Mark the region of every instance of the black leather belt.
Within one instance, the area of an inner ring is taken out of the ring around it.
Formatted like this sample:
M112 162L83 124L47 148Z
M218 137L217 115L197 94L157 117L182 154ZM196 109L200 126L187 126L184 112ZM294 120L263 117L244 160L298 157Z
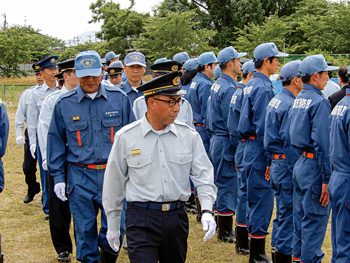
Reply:
M140 207L153 210L164 211L168 211L172 210L177 209L184 206L184 202L180 201L176 201L176 202L153 202L127 202L128 207Z

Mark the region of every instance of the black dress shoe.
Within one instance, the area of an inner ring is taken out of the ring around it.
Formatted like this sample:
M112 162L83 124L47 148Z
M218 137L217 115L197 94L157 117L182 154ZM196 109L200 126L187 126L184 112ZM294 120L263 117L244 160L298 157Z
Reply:
M48 220L49 220L49 214L45 214L45 218L43 219ZM64 253L63 251L62 253Z
M23 201L25 204L29 203L33 200L34 196L32 196L27 193L27 194L24 199Z
M63 251L65 252L61 252L58 256L58 262L71 262L71 259L68 251Z
M35 192L32 193L32 191L28 191L27 194L24 199L23 202L26 204L31 202L37 193L38 194L40 191L40 184L37 182L35 186Z

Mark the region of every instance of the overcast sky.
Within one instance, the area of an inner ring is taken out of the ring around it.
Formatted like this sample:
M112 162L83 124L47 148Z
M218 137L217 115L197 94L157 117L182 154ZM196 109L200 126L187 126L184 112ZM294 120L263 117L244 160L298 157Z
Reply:
M0 0L0 24L4 25L4 14L6 14L6 20L9 25L17 24L20 25L30 25L35 29L40 29L42 34L46 34L64 40L72 39L74 37L87 31L100 29L100 24L88 24L88 21L92 18L92 13L89 7L91 3L96 2L96 0L61 0L57 1L41 0ZM161 2L161 0L135 0L136 3L134 7L135 10L142 13L151 12L153 7ZM121 8L127 8L130 4L129 0L113 0L113 2L120 3Z

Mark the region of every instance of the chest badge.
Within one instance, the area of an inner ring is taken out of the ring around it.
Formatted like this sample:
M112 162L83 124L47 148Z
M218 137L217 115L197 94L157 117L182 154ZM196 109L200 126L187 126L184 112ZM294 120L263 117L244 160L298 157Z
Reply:
M72 117L73 121L79 121L80 120L80 116L74 116Z
M141 155L141 150L139 149L134 149L130 152L132 152L132 156Z

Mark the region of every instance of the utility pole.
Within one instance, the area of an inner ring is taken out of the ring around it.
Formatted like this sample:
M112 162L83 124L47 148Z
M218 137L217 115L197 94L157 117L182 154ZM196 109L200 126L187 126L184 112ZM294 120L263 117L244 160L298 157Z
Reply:
M7 24L6 18L6 14L4 12L2 15L4 18L4 26L2 27L6 28Z
M26 26L26 16L24 16L24 26Z

